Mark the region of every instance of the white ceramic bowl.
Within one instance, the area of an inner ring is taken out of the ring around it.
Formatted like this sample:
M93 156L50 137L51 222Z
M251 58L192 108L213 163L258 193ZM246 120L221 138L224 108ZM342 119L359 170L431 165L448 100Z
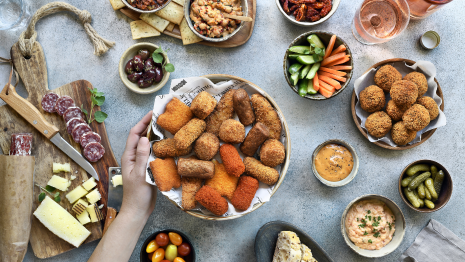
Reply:
M341 227L342 235L347 245L354 251L360 255L365 257L372 258L382 257L388 255L399 247L403 240L405 234L406 224L405 218L401 210L397 205L397 204L388 198L384 197L384 196L372 194L373 195L364 195L357 198L348 204L342 215L341 222ZM368 250L362 249L356 246L349 238L347 234L345 224L346 216L350 208L357 202L362 200L379 200L385 203L389 208L395 216L395 231L394 235L392 239L387 245L382 248L378 250Z
M172 0L167 0L163 5L155 9L151 10L142 10L138 8L132 6L126 1L128 0L122 0L123 3L130 9L139 13L153 13L158 11L162 9L168 5L171 1Z
M324 22L330 18L336 11L340 3L340 0L332 0L332 8L330 12L324 17L319 20L314 22L302 21L296 21L295 17L291 14L291 15L286 14L283 9L281 5L280 0L275 0L276 3L278 8L283 16L290 21L290 22L300 26L307 27L317 25Z

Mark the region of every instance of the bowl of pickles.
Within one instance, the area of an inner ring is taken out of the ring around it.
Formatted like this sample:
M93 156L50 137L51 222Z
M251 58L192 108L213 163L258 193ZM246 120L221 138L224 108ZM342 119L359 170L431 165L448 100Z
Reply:
M403 201L413 210L424 213L430 213L439 210L447 204L451 197L453 189L453 185L451 176L444 166L433 160L418 160L405 167L400 176L398 184L399 193Z

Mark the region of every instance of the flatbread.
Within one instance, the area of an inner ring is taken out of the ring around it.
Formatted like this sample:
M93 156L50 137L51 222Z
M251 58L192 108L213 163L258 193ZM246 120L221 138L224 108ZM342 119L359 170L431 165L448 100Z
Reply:
M175 24L171 22L170 22L168 26L167 25L166 30L170 31L174 31L173 30L175 26Z
M131 30L132 34L132 38L135 40L136 39L151 37L155 36L159 36L161 33L157 30L148 24L141 20L137 20L130 23Z
M178 4L182 6L184 6L185 0L172 0L172 1L177 3Z
M202 39L196 35L192 31L189 27L185 18L184 17L180 25L180 30L183 43L183 45L187 45L195 43L202 41Z
M180 25L184 16L184 11L183 7L179 5L174 2L170 2L168 5L159 11L158 10L155 14L162 18L163 18L171 22Z
M109 0L114 10L117 10L122 8L126 6L125 5L122 1L123 0Z
M142 20L156 29L160 32L163 32L169 24L170 23L169 21L162 18L153 13L143 13L140 17L141 21Z

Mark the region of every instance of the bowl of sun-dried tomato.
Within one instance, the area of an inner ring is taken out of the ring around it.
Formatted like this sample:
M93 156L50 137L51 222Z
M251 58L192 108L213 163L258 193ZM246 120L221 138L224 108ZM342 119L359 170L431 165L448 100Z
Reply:
M129 8L137 12L142 13L153 13L158 11L162 9L168 5L171 1L172 0L122 0L123 3Z
M313 26L322 23L330 18L336 11L340 3L340 0L276 0L276 3L279 9L285 18L289 20L290 22L300 26Z

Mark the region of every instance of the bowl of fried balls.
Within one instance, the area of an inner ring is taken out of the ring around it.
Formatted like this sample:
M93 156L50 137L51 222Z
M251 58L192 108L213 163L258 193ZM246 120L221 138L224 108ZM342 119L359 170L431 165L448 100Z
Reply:
M247 86L228 90L215 97L206 91L190 95L194 98L187 104L175 97L167 103L163 113L156 118L156 130L164 130L164 139L157 141L153 132L149 130L149 140L153 141L151 153L155 160L149 162L150 175L160 191L175 205L189 214L206 220L225 220L234 219L254 211L268 201L256 196L265 190L272 196L282 183L290 162L290 139L288 127L277 104L262 89L250 82L238 77L226 75L209 75L203 76L215 83L231 80L245 82Z
M432 97L426 95L428 88L427 78L423 73L415 71L409 73L403 76L392 64L398 62L404 62L410 66L416 62L405 59L388 59L380 62L372 66L367 72L373 69L378 69L374 75L374 84L366 87L359 93L359 97L353 92L351 103L352 115L355 122L358 128L363 135L368 139L368 134L375 138L382 138L389 135L397 146L392 146L381 140L373 143L381 147L394 150L403 150L412 148L421 144L431 137L436 129L432 129L421 134L421 140L414 143L410 143L417 137L417 133L426 127L439 116L439 110L444 111L444 101L442 91L438 82L434 79L437 85L436 94L441 98L442 102L439 107ZM361 109L369 114L365 122L365 128L362 127L362 121L356 114L355 106L359 101Z

